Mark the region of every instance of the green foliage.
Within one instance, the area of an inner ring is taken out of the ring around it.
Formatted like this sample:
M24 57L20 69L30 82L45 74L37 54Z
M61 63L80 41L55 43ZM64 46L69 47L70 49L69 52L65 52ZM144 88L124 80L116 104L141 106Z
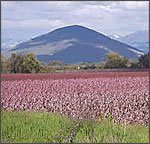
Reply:
M22 111L18 112L2 112L2 130L2 141L5 143L9 142L12 143L12 142L16 143L17 142L22 143L24 142L29 143L36 142L34 143L41 142L54 142L56 136L59 136L59 133L62 128L64 130L62 135L68 135L67 130L67 126L69 126L73 123L70 120L59 115L46 113L39 112L33 111L31 112Z
M105 63L105 68L126 68L127 67L128 59L123 57L120 55L118 55L120 54L115 52L111 52L107 54L106 65Z
M40 68L39 73L49 73L50 72L47 65L43 64L41 64Z
M20 55L18 55L14 53L12 54L11 55L11 56L8 60L8 64L10 73L22 73L23 71L22 62L23 64L23 57Z
M96 68L95 63L88 63L87 66L88 69L95 69Z
M41 66L40 62L36 60L36 58L34 54L26 54L24 57L23 63L22 64L23 68L23 72L26 73L36 73L40 72Z
M142 55L139 59L139 62L131 59L131 60L126 59L128 58L122 57L119 53L113 52L111 52L107 54L107 56L106 61L105 61L98 63L87 62L83 62L76 64L64 64L63 62L59 61L51 61L47 64L39 62L36 58L34 54L19 55L15 54L11 54L11 56L7 61L1 54L1 73L45 73L60 72L72 70L78 70L97 69L102 69L107 68L111 69L116 68L149 68L149 54Z
M64 68L66 70L77 70L78 68L78 64L67 64L69 65L65 65Z
M128 67L130 68L137 69L135 68L140 68L137 60L131 59L128 61Z
M9 70L8 69L7 61L2 54L1 55L1 63L0 70L1 68L1 73L5 73Z
M142 68L149 68L150 54L150 53L149 53L142 55L139 59L139 66Z
M63 62L59 61L51 61L47 64L47 68L49 72L56 72L62 70L66 69L65 68L65 64Z
M95 64L95 68L100 69L104 69L106 64L106 62L102 61L104 62L97 63Z
M18 55L14 53L10 55L12 56L8 59L7 64L8 64L10 73L36 73L40 72L41 66L40 62L36 60L36 59L34 54Z
M148 54L141 55L141 56L138 61L136 60L131 60L129 61L130 65L130 68L149 68L150 54L150 53L146 53Z
M57 114L53 114L51 113L30 111L30 112L25 111L11 112L2 111L2 119L1 121L2 125L1 129L2 143L19 143L26 143L32 143L32 142L36 143L40 142L41 143L46 143L44 142L50 143L54 142L59 143L63 143L67 141L68 137L72 131L72 130L78 122ZM107 119L102 119L94 122L92 121L84 121L80 124L75 136L73 140L73 142L78 143L91 143L91 141L98 143L110 143L114 142L119 143L148 143L149 138L148 135L148 126L134 125L130 125L116 124L111 121L113 120ZM92 131L93 129L93 133L92 135Z
M81 62L83 63L79 63L78 68L79 69L85 69L83 70L90 69L95 69L96 68L95 63L87 62Z

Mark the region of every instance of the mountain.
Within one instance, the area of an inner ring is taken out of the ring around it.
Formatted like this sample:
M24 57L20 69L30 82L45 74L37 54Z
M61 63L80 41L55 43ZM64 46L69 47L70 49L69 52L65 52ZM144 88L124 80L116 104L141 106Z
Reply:
M116 38L114 39L124 43L128 44L140 50L145 52L146 54L149 50L149 34L147 30L143 31L139 31L129 34L128 35Z
M129 58L137 58L141 55L144 54L139 50L135 48L123 43L112 39L98 32L88 28L82 26L76 25L71 25L73 26L69 26L57 29L53 31L39 36L19 44L12 48L7 50L8 51L3 54L6 56L10 56L11 53L16 53L20 54L29 53L34 53L40 61L47 62L54 60L59 60L64 62L65 63L74 63L91 61L92 62L97 62L105 60L107 52L112 52L112 51L120 53L120 54Z

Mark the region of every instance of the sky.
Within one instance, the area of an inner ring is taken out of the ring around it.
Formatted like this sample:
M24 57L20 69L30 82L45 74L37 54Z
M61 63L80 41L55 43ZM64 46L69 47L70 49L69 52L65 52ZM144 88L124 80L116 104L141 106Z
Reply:
M47 33L58 28L71 25L81 25L90 28L99 32L106 35L121 35L121 36L141 30L149 30L149 1L27 1L1 1L1 21L2 39L8 37L17 40L25 40L42 34Z

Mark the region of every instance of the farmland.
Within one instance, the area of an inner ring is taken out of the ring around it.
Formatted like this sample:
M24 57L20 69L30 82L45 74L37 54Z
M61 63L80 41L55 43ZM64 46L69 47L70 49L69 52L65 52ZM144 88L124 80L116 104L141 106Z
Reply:
M89 78L108 77L137 77L144 76L144 77L149 75L148 73L148 69L144 71L137 72L134 70L128 70L127 69L125 73L124 71L126 70L116 70L111 69L109 70L99 70L101 71L96 70L92 72L89 69L89 72L85 71L76 71L59 73L43 74L2 74L2 78L1 76L2 81L8 81L21 80L25 80L30 79L35 80L54 79L73 79L80 78L84 79Z
M86 127L83 122L89 121L95 124L94 135L101 135L101 133L98 134L99 121L105 119L110 119L113 124L120 126L124 125L128 127L132 127L132 125L136 125L136 127L141 127L145 130L148 129L149 115L149 86L148 72L81 72L68 72L70 73L48 74L6 74L2 75L1 90L1 96L2 94L1 102L3 113L7 119L9 119L7 115L10 112L15 113L11 115L17 116L17 113L25 111L29 113L35 113L32 111L38 111L39 115L42 113L51 114L62 115L62 117L66 117L70 119L63 122L68 122L69 125L74 125L69 121L76 121L76 123L82 123L82 128ZM77 138L81 139L80 131L73 140L79 142ZM138 140L134 141L132 135L131 138L124 140L130 142L139 142ZM148 141L148 135L147 138L141 138L143 142ZM116 138L115 141L123 141L123 139ZM98 139L99 143L101 138ZM104 139L103 142L107 142Z

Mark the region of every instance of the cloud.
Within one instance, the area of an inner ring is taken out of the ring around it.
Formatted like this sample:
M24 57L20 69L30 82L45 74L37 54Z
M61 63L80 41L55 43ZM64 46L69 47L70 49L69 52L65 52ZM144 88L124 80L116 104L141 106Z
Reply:
M24 28L29 28L27 27L34 28L38 28L43 25L44 25L45 28L50 28L48 27L53 26L58 27L60 25L64 25L65 23L65 22L61 20L56 20L58 19L51 21L47 19L31 19L33 20L19 21L20 20L16 21L12 21L6 20L2 21L2 26L4 23L6 27L9 28L19 28L17 27Z
M147 1L125 1L127 2L123 1L125 2L121 2L122 6L126 8L126 9L133 10L147 10L149 6L149 2Z
M102 33L107 34L117 34L122 35L142 29L148 29L149 21L149 1L1 1L2 7L1 13L2 23L2 28L3 34L8 33L6 35L11 34L6 31L17 31L21 29L24 31L27 30L36 31L41 33L43 28L43 34L46 30L48 32L56 28L68 25L75 24L80 24L94 29Z

